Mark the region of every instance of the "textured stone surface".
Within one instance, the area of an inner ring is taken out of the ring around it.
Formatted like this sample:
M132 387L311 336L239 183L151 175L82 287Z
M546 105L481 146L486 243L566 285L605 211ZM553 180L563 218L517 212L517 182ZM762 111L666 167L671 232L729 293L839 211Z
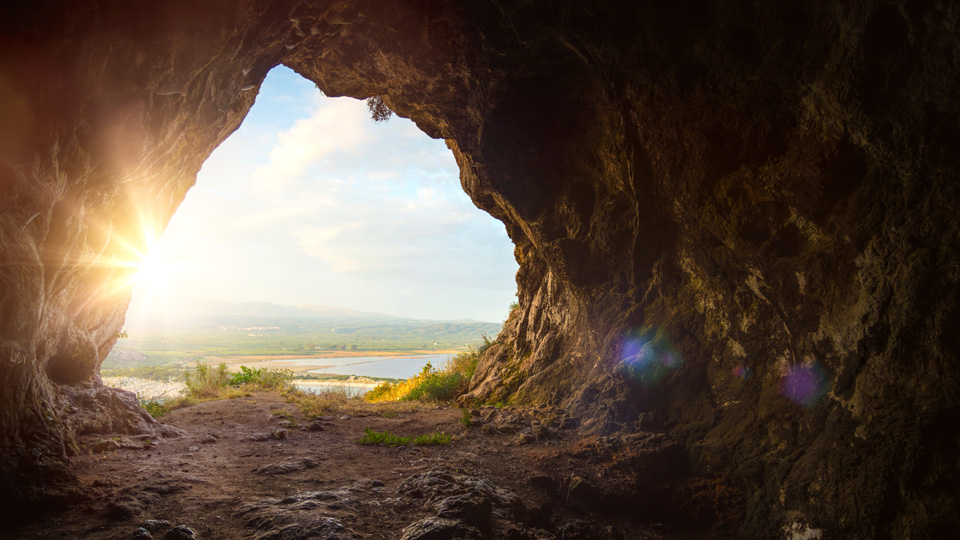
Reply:
M520 305L480 365L470 401L561 404L589 432L663 428L683 443L694 472L727 476L750 494L741 536L778 537L821 530L842 537L936 537L957 528L960 440L952 420L960 413L958 201L958 9L948 1L701 2L431 1L208 1L49 3L9 9L0 23L0 443L4 496L23 501L54 496L69 477L64 460L74 427L63 421L74 389L98 384L97 367L114 343L128 300L124 266L145 243L140 223L161 228L189 189L204 158L241 123L268 69L282 62L314 81L327 95L384 96L384 102L432 136L446 138L461 167L463 187L477 205L504 222L516 248Z

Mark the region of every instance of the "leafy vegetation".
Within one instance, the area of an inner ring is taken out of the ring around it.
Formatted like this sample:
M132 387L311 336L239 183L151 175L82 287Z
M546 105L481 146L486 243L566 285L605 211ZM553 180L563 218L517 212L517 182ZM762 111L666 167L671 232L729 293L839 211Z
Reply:
M428 361L419 375L397 384L382 383L368 393L366 399L371 402L397 400L413 400L437 402L446 402L451 401L466 390L469 379L464 373L452 370L446 367L436 371Z
M244 366L240 366L240 371L233 373L228 382L231 385L251 385L255 386L259 389L278 389L288 385L292 376L290 372L286 370L277 370L250 368Z
M384 122L388 120L393 116L393 112L384 102L381 96L373 96L366 99L366 103L370 112L372 119L376 122Z
M435 369L429 362L418 375L398 383L383 382L371 390L364 396L367 401L374 402L415 400L442 403L451 402L466 391L470 381L476 370L479 360L483 353L492 343L487 337L483 335L483 342L481 346L450 358L440 369Z
M225 364L221 364L215 368L201 363L197 361L194 371L185 373L185 385L184 396L199 400L203 400L217 397L230 383L232 377Z

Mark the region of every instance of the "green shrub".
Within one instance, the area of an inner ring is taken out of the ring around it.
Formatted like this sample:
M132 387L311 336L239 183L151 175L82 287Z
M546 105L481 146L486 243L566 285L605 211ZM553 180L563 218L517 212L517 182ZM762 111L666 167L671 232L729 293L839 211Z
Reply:
M380 383L375 387L367 392L364 396L364 399L371 402L385 401L391 399L391 395L395 393L396 386L400 383L393 383L385 381Z
M451 401L463 393L469 383L469 379L459 372L443 372L428 373L403 399L439 402L446 402Z
M185 373L185 386L184 393L187 397L199 399L207 399L217 397L220 393L221 389L228 386L231 376L226 365L222 363L215 369L201 363L198 359L194 371Z
M235 385L248 384L253 382L261 377L262 369L253 368L249 368L245 366L241 366L239 372L233 373L228 384Z
M365 433L356 441L360 444L367 445L373 445L393 447L407 445L410 441L410 437L401 437L393 435L387 430L380 432L376 432L369 428L365 428Z
M244 366L240 366L240 371L232 374L228 382L229 385L244 385L255 386L261 389L278 389L286 386L293 375L287 370L274 370L251 368Z
M444 367L444 371L463 374L464 378L468 380L473 377L482 354L480 350L474 351L473 350L459 354L450 358Z

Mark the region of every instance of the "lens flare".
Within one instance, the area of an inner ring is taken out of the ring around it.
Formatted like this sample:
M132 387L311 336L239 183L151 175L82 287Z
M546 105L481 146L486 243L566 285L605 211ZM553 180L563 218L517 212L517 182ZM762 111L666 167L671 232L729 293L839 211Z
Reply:
M790 401L808 408L813 407L819 400L823 398L830 389L830 384L816 360L809 357L801 364L787 367L782 374L779 384L779 393Z
M624 335L619 368L622 375L647 386L653 386L658 384L672 372L679 368L683 362L682 355L675 349L667 336L662 332L652 328L646 328L638 330L631 330Z
M732 371L733 375L738 378L745 381L751 378L753 374L753 371L751 367L742 365L737 365L739 366L734 367Z

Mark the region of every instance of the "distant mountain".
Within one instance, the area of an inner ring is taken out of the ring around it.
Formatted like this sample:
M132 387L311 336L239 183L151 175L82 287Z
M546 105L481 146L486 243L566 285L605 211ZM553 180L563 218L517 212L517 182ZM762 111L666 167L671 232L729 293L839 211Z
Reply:
M256 302L234 303L207 299L185 298L180 300L182 309L189 310L192 316L197 317L251 316L256 317L309 317L346 319L397 319L401 317L378 313L365 312L341 307L312 305L287 306L266 302Z
M372 323L394 324L401 322L431 323L438 322L460 324L477 324L482 322L470 318L442 321L412 318L373 312L367 312L335 306L311 305L287 306L266 302L248 302L240 303L198 298L173 297L165 300L164 305L137 312L128 312L125 327L131 330L158 329L180 330L229 322L281 320L301 320L305 322Z

